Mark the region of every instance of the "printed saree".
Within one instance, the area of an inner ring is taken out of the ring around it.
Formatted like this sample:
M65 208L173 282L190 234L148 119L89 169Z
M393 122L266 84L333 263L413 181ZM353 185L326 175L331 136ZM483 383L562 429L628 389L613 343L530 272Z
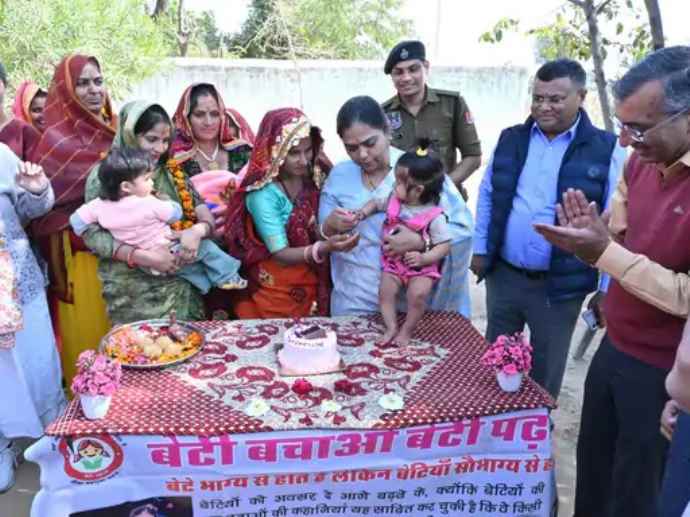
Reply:
M130 268L123 262L111 260L114 240L111 234L97 225L90 225L84 236L85 244L99 256L98 272L103 284L103 293L111 320L116 324L132 322L137 320L161 318L168 316L173 309L180 320L203 320L204 314L202 298L197 289L184 279L174 276L153 276L137 268ZM143 101L134 101L124 105L119 114L119 127L112 146L137 146L134 130L137 122L148 109L156 104ZM171 173L165 165L160 165L156 170L154 177L154 187L156 191L165 194L173 201L181 202ZM91 172L87 180L85 196L86 202L98 197L101 186L98 176L98 165ZM194 200L194 205L201 203L201 199L190 184L186 185Z
M0 142L5 144L23 161L30 161L41 138L41 133L31 125L17 118L10 118L0 129Z
M328 315L330 279L327 261L322 264L302 264L287 266L279 264L259 237L251 215L246 206L246 197L248 193L262 188L276 179L290 149L306 137L311 138L316 159L312 165L312 175L295 202L286 227L289 247L303 247L315 242L319 239L317 222L319 190L324 178L324 173L330 169L330 163L321 152L323 142L319 129L311 125L302 112L293 108L285 108L268 112L262 120L246 174L240 187L231 200L228 212L228 228L225 236L229 253L242 261L244 275L249 283L247 291L238 293L234 305L235 314L240 318L303 317L311 314Z
M90 61L100 66L94 57L76 54L67 56L58 64L48 92L44 115L47 129L43 134L35 152L34 160L42 166L49 177L55 193L55 208L33 226L34 234L39 237L55 233L69 227L68 217L83 203L86 178L90 170L109 150L115 134L116 118L113 114L110 99L106 96L103 112L106 122L89 111L79 100L75 92L75 85L84 66Z
M93 56L75 54L66 56L57 66L49 88L44 114L46 128L34 152L34 161L42 165L51 182L55 195L55 206L47 215L33 221L31 230L39 245L43 258L47 260L50 278L49 301L58 343L61 348L61 357L65 378L69 384L74 373L74 363L81 350L95 346L111 327L101 292L102 288L97 273L97 258L89 252L83 242L69 228L69 216L83 203L86 179L90 170L109 150L115 133L115 119L107 93L101 117L94 115L78 98L75 90L80 74L89 61L101 67Z

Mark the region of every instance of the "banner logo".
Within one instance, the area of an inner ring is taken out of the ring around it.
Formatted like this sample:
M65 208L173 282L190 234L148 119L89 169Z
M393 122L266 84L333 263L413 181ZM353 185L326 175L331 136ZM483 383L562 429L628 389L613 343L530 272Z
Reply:
M64 459L64 470L69 477L81 481L96 481L104 479L111 475L122 465L124 457L123 450L111 435L69 437L61 439L58 448Z

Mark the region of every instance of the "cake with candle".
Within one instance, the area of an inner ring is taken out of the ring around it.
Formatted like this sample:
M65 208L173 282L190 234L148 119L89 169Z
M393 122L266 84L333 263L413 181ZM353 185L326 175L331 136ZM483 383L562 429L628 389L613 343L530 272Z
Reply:
M297 324L285 331L283 339L283 347L278 353L279 362L285 374L290 375L309 375L333 372L339 370L341 363L341 358L337 348L337 337L334 331L325 329L314 324Z

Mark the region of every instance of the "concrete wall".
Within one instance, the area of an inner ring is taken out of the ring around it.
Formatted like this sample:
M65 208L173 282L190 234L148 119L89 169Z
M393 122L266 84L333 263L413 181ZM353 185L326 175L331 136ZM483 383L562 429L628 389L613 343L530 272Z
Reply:
M240 111L256 131L263 115L267 110L287 106L301 106L312 121L323 129L329 156L335 161L345 158L345 153L335 131L336 114L341 105L352 96L366 94L382 102L394 94L390 77L383 74L382 63L369 61L300 61L298 73L292 61L256 60L175 59L167 63L164 70L135 87L125 100L146 99L158 101L172 114L184 89L191 83L203 81L215 84L221 92L226 104ZM473 113L482 141L485 158L489 155L501 129L523 120L528 111L528 91L529 71L523 68L511 67L436 67L432 65L429 84L435 87L460 91L467 101Z

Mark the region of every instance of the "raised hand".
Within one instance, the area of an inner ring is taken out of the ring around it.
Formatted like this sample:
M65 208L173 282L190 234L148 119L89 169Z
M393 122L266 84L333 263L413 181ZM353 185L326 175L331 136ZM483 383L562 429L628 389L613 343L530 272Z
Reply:
M324 224L330 231L327 233L334 233L342 234L350 232L355 228L359 221L353 212L344 208L336 207L326 219Z
M49 180L45 174L43 168L39 165L27 162L20 162L15 180L17 185L31 193L36 194L40 194L46 189L49 184Z
M595 202L588 202L581 191L567 191L564 196L564 204L556 207L558 219L560 226L538 223L534 225L535 229L551 243L567 251L576 255L585 262L592 263L596 262L608 245L611 239L608 227L608 214L600 216Z

